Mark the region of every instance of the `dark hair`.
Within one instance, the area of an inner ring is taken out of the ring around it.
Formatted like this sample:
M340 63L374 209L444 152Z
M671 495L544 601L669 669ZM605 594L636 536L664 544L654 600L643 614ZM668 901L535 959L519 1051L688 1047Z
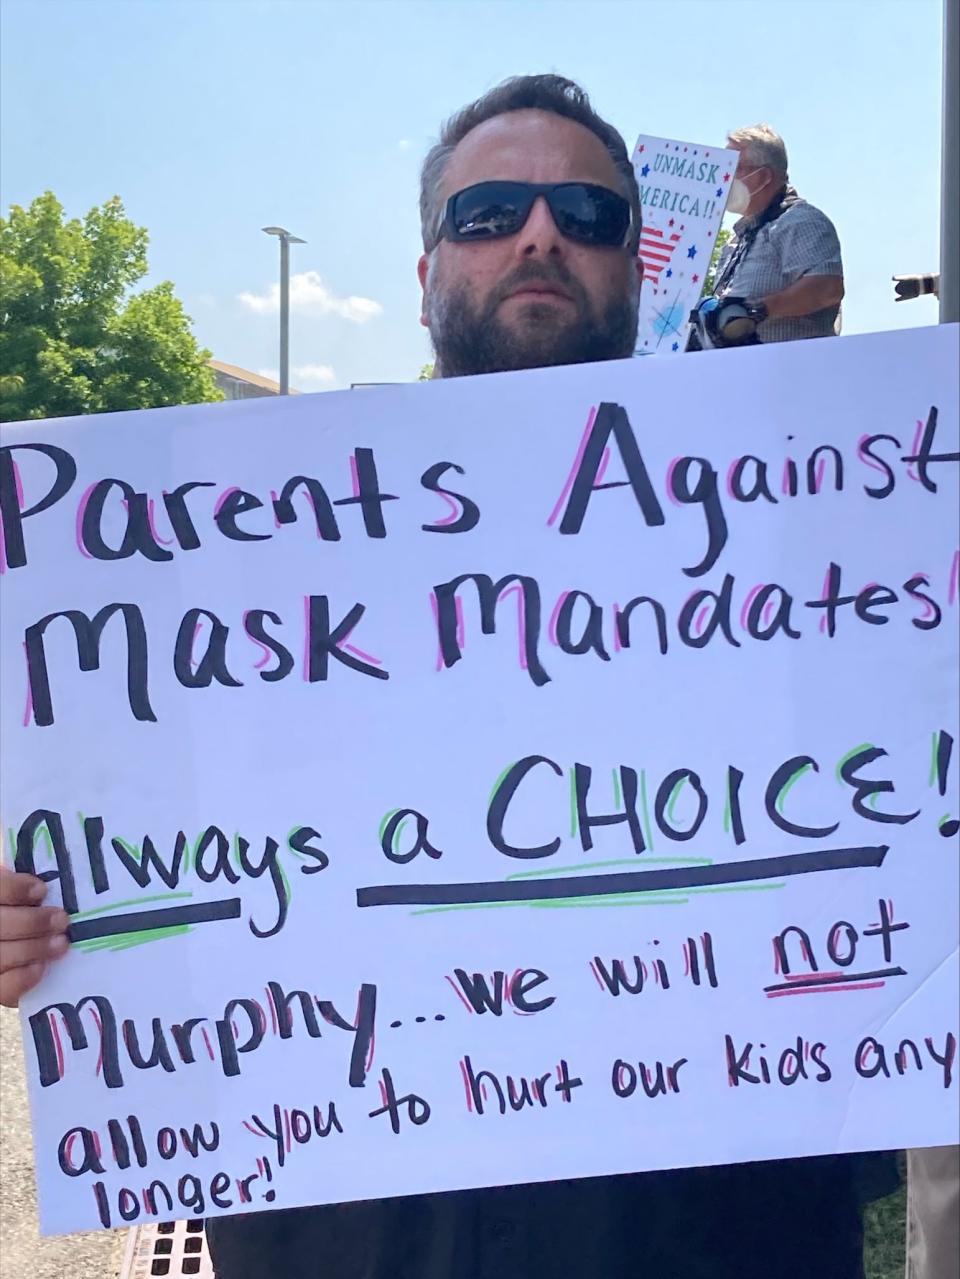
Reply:
M420 204L422 235L425 252L430 252L438 243L443 210L439 195L443 175L455 147L474 128L492 118L513 111L528 109L546 111L574 121L589 129L604 145L620 175L632 210L631 249L636 251L641 227L640 195L636 177L623 139L619 132L595 112L585 91L569 79L552 74L511 77L463 108L444 123L439 141L428 153L422 166Z

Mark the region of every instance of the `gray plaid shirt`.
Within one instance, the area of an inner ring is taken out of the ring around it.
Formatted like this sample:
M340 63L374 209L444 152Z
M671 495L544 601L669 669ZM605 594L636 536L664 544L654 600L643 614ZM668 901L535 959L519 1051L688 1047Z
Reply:
M761 227L753 243L741 258L729 279L723 280L724 269L736 252L742 236L752 225L754 218L742 218L735 224L733 236L723 250L718 266L717 278L722 281L718 296L740 297L756 301L786 288L805 276L843 276L839 238L832 223L822 212L801 199L794 203L773 221ZM803 317L770 319L760 323L757 333L763 343L834 335L840 308L838 304Z

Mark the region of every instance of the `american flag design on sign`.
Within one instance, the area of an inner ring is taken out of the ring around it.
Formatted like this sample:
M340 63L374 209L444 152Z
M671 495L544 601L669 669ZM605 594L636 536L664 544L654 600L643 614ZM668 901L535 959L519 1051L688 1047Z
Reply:
M669 267L672 255L682 236L674 231L667 233L660 229L649 224L644 226L640 240L639 255L643 261L645 279L657 281L665 267Z
M738 157L736 151L644 135L640 136L632 157L641 199L642 227L638 251L644 270L640 299L639 329L635 355L677 355L685 350L689 327L689 317L702 292Z

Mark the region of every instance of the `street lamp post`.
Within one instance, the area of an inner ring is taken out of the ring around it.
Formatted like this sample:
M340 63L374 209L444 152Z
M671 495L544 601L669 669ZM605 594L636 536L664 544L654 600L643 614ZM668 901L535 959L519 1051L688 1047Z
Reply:
M942 99L942 137L940 277L939 290L941 323L960 321L960 237L957 230L957 212L960 201L960 128L958 121L960 110L960 0L943 0L943 76Z
M289 391L289 244L301 244L306 242L278 225L261 228L267 234L277 236L280 242L280 366L279 371L280 395L287 395Z

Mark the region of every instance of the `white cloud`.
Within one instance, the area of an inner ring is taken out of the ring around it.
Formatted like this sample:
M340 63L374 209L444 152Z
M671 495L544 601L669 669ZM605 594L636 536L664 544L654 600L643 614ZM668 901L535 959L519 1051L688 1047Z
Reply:
M334 369L329 366L320 364L307 364L292 367L290 371L291 383L299 389L303 386L311 384L315 387L330 388L336 383L337 379ZM279 382L279 371L275 368L261 368L257 370L259 376L270 379L275 382Z
M331 314L355 323L363 323L381 314L383 309L381 304L372 299L356 296L338 297L326 286L316 270L292 275L290 282L290 310L304 314L320 315ZM246 292L239 293L239 299L244 307L256 314L270 314L279 312L279 283L274 283L262 294Z
M336 381L336 373L330 366L319 364L306 364L292 369L293 375L299 382L325 386L329 386Z

